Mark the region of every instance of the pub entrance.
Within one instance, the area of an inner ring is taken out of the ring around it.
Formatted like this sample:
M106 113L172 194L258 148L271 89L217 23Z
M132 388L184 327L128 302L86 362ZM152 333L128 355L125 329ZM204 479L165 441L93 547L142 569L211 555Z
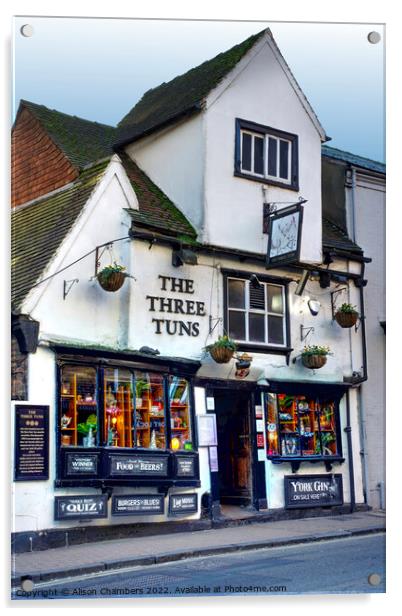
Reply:
M246 392L229 390L215 390L214 392L218 439L219 491L221 505L240 506L252 505L252 447L250 419L250 394Z

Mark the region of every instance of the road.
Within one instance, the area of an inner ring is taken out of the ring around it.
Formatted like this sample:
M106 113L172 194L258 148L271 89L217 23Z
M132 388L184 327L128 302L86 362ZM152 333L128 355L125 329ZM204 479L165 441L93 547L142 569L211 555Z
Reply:
M374 593L385 592L385 534L376 534L279 548L273 548L179 561L168 564L134 568L108 574L97 574L54 583L37 585L31 594L19 591L12 596L16 599L70 599L121 597L184 596L236 594L283 594ZM371 574L377 574L377 584L371 586L368 580Z

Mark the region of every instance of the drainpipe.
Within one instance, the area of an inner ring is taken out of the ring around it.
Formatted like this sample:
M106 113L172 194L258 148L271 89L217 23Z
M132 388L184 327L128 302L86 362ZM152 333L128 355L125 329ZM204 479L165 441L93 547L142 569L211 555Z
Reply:
M351 218L351 222L352 226L351 233L353 241L356 243L356 219L355 198L356 176L356 169L353 167L349 167L347 170L346 182L346 186L351 189L350 193L351 197L350 200Z
M353 461L352 440L350 420L350 402L349 389L346 393L346 398L347 424L344 430L347 436L348 456L349 477L350 493L350 511L352 514L355 510L355 492L354 469Z

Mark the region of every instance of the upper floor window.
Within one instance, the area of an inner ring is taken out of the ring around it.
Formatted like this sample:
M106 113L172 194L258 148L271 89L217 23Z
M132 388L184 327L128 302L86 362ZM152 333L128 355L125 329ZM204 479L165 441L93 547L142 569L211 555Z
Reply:
M298 139L295 135L243 120L236 119L236 128L235 175L286 187L298 191Z
M288 322L286 292L286 285L278 283L273 279L264 279L260 276L258 285L247 275L241 276L228 273L225 277L226 284L225 293L226 308L225 319L225 328L229 336L243 347L251 346L258 347L268 347L280 349L286 349L288 344Z

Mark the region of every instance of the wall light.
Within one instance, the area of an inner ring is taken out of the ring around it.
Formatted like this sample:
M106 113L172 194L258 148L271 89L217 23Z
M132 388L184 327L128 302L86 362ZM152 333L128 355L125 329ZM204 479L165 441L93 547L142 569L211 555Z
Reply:
M319 301L314 299L310 299L308 302L308 306L312 315L315 316L317 316L320 310L321 306L320 302Z
M175 267L179 267L184 264L191 265L197 265L198 261L197 256L194 251L187 249L181 248L172 252L172 265Z

